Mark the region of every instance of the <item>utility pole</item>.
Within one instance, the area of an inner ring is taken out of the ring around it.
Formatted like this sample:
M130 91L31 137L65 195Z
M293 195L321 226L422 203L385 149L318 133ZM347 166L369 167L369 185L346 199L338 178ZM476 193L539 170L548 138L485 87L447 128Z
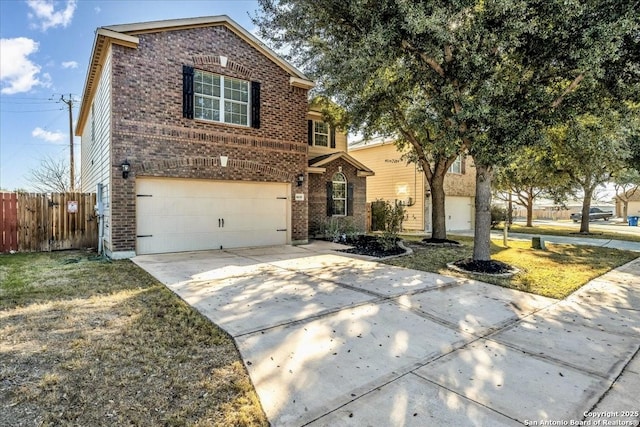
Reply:
M69 94L69 99L65 101L64 95L61 95L60 101L64 103L68 106L69 122L69 133L70 155L70 190L73 191L75 190L75 179L74 156L74 149L73 120L72 114L73 104L73 99L71 94Z

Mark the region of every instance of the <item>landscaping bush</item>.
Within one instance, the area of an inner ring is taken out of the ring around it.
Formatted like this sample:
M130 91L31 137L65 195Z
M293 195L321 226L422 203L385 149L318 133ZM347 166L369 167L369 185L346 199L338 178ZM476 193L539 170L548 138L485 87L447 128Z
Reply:
M396 246L398 238L398 234L401 230L405 213L402 205L396 202L392 203L388 201L384 201L383 232L380 238L380 243L385 250L391 250Z
M492 229L499 225L499 223L507 220L507 209L503 207L495 205L491 205L491 227Z
M326 239L330 240L337 243L340 242L345 243L349 237L350 238L363 234L355 225L352 218L343 217L343 218L337 217L339 218L331 218L324 223L323 228L323 233Z

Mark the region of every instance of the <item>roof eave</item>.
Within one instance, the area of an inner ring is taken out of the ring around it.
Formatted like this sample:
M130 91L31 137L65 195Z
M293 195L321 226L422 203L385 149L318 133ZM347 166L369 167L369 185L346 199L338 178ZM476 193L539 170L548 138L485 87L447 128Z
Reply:
M91 59L88 68L84 86L80 109L75 131L75 136L81 136L84 129L90 108L89 107L97 89L97 85L102 73L102 66L111 44L116 44L131 48L137 48L140 38L129 35L120 33L104 28L99 28L96 33L92 50Z

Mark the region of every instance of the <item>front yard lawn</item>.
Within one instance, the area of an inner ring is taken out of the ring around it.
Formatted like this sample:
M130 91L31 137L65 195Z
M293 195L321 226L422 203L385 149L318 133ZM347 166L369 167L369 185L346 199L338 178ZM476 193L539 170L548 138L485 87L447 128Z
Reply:
M268 425L259 401L231 338L130 261L106 262L83 252L56 252L58 253L0 255L0 418L11 425L168 425L225 426Z
M483 275L468 275L448 269L446 264L472 256L473 242L472 237L452 236L448 237L461 243L462 247L432 247L420 245L418 237L405 236L405 240L414 251L412 255L391 259L383 262L394 265L452 276L467 277L513 289L521 290L544 296L562 299L591 280L638 257L639 253L599 247L567 245L546 244L547 251L531 249L531 243L524 241L509 241L509 249L502 246L502 240L492 240L492 259L501 261L518 268L522 271L511 278L502 278Z

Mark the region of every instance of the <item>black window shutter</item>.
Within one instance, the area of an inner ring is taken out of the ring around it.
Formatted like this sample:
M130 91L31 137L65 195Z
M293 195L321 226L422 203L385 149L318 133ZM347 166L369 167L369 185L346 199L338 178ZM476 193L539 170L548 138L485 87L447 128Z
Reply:
M461 174L465 174L466 172L466 160L464 155L460 155L461 157Z
M189 66L183 65L183 117L190 119L194 118L194 75L194 68Z
M352 183L348 183L347 186L347 216L353 216L353 212L354 192L354 184Z
M258 129L260 128L260 90L261 84L258 82L251 82L251 127Z
M327 203L327 216L332 216L333 214L333 187L333 183L329 181L329 182L326 183Z
M332 125L330 128L330 147L332 148L336 148L336 143L335 138L336 140L336 134L335 129Z
M314 131L313 126L313 122L312 120L308 120L308 145L311 146L313 145L313 135Z

